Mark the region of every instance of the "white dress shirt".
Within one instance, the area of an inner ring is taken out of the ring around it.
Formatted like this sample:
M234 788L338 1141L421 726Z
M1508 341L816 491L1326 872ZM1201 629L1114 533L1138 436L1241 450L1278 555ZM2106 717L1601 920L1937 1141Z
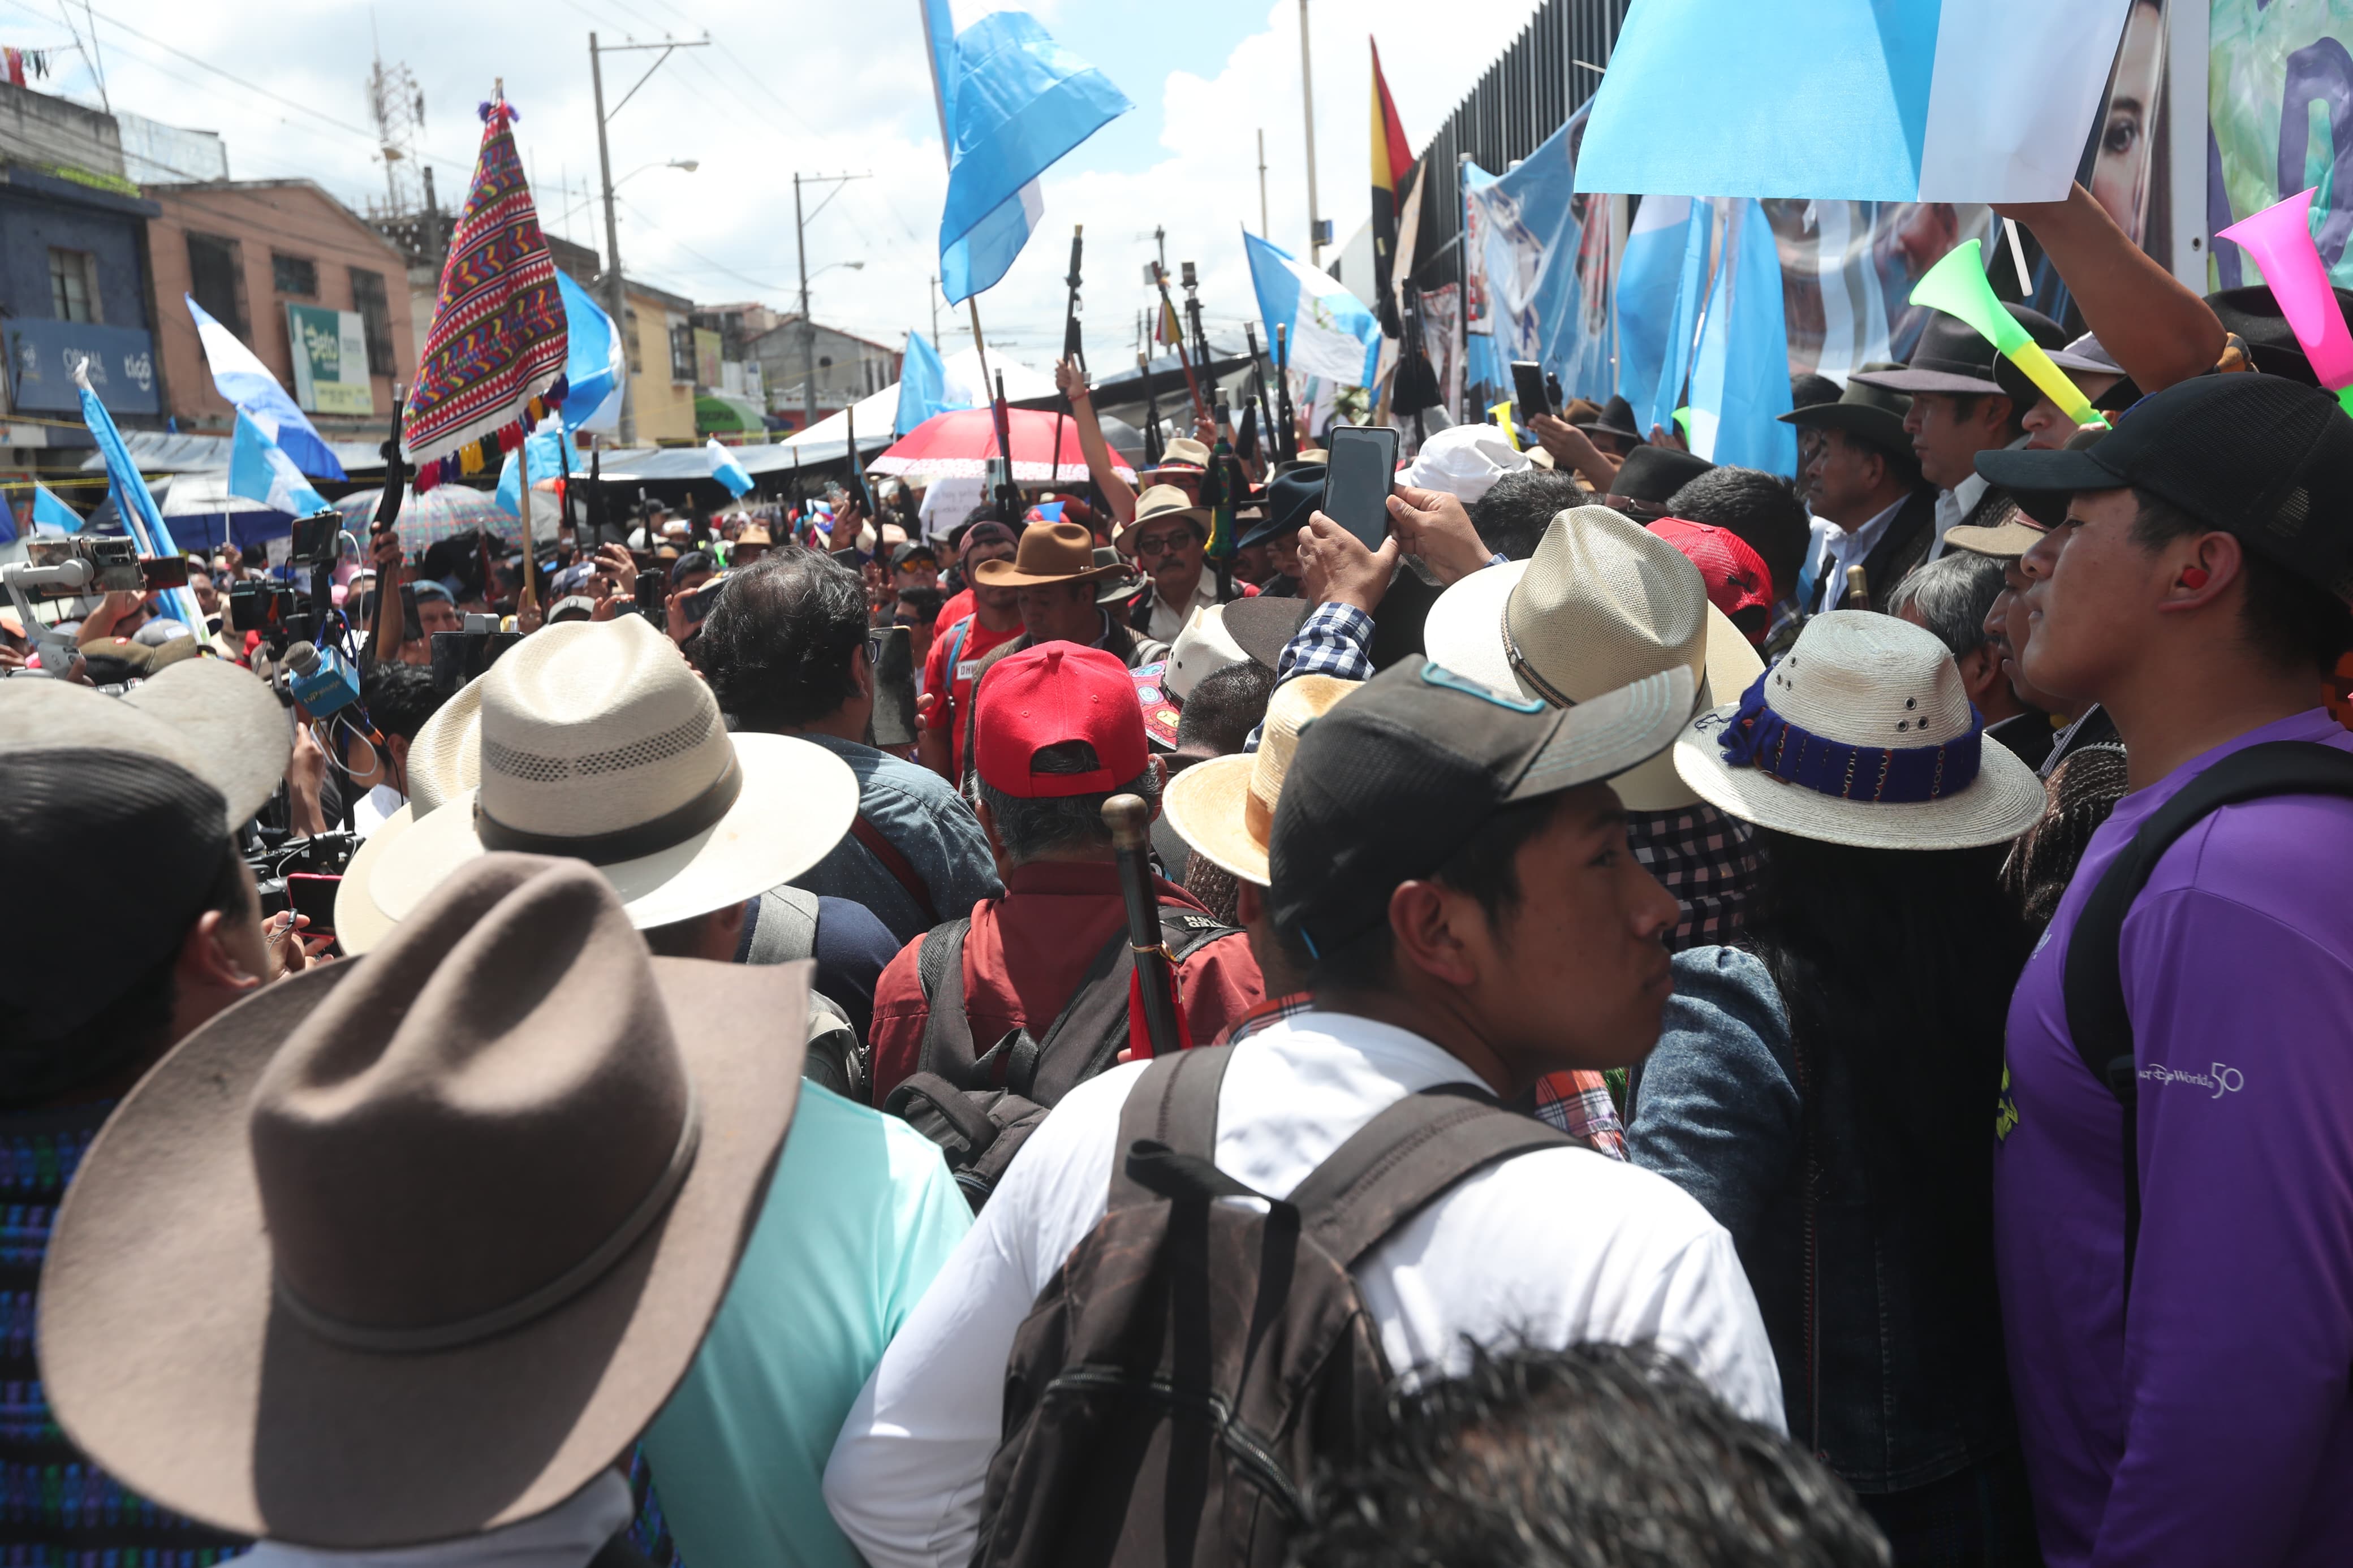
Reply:
M1728 1234L1694 1200L1663 1178L1579 1148L1521 1153L1465 1179L1369 1252L1355 1277L1392 1370L1466 1365L1465 1338L1486 1346L1654 1340L1687 1363L1739 1413L1779 1429L1785 1425L1778 1370L1754 1298ZM874 1567L964 1565L975 1547L986 1468L1000 1439L1005 1368L1018 1328L1068 1254L1104 1216L1124 1101L1143 1068L1139 1063L1079 1085L1039 1128L877 1366L844 1426L825 1475L825 1497L838 1522ZM1358 1016L1310 1010L1257 1034L1235 1054L1223 1081L1215 1158L1220 1169L1268 1196L1284 1196L1366 1121L1406 1094L1440 1084L1479 1081L1461 1061L1419 1036Z
M1951 528L1962 522L1982 500L1990 482L1973 470L1960 484L1939 494L1935 510L1935 540L1926 560L1941 558L1945 551L1946 535ZM2022 435L2005 446L2004 450L2022 449L2031 438L2031 435Z
M1836 530L1827 541L1822 566L1817 580L1813 610L1817 612L1839 608L1846 590L1846 569L1863 563L1883 537L1895 516L1909 499L1906 494L1852 530Z
M1191 598L1181 607L1169 605L1155 588L1146 634L1152 640L1172 645L1198 608L1213 607L1219 603L1213 569L1205 565Z

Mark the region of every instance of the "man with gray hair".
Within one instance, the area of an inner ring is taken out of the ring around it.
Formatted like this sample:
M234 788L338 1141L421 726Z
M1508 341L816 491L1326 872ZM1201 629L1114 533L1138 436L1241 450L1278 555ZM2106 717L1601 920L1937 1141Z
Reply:
M2002 670L2000 648L1986 631L1987 616L2004 586L2003 561L1985 555L1957 551L1924 563L1904 576L1888 598L1888 613L1929 631L1947 646L1957 663L1968 696L1990 732L1994 725L2032 711L2016 695Z

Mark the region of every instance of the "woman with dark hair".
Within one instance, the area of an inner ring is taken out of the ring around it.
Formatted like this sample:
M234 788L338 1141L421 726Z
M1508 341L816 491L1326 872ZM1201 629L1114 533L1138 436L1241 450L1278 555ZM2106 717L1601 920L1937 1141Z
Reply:
M1790 1434L1845 1479L1889 1536L1898 1565L2040 1563L2009 1397L1992 1268L1991 1163L2006 1008L2030 940L1997 879L2006 845L2042 812L2042 785L2004 747L1988 744L1952 657L1931 633L1883 615L1834 611L1817 617L1736 706L1702 715L1677 745L1677 770L1701 796L1756 826L1761 872L1738 947L1694 948L1674 959L1675 988L1659 1047L1642 1068L1628 1131L1630 1158L1680 1184L1733 1234L1779 1363Z

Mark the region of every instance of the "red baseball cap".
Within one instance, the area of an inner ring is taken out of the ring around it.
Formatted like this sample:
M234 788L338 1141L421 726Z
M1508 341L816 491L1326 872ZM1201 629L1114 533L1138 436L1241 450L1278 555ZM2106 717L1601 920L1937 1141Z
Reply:
M1148 764L1147 742L1135 686L1124 663L1108 652L1060 640L1014 653L985 673L976 701L976 766L984 784L1016 798L1050 798L1109 792L1142 774ZM1101 766L1083 773L1039 773L1031 771L1035 754L1047 747L1081 741L1093 748Z
M1649 531L1670 542L1700 570L1712 605L1728 618L1735 618L1739 611L1756 606L1769 611L1773 599L1773 584L1767 564L1747 542L1730 531L1680 518L1667 517L1648 523Z

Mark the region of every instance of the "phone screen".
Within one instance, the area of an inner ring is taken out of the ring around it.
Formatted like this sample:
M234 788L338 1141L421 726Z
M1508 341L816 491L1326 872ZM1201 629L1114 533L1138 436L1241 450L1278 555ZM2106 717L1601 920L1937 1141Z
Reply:
M1545 376L1539 364L1534 362L1515 361L1511 363L1514 390L1514 414L1524 426L1538 414L1557 414L1546 387Z
M1387 426L1335 426L1328 434L1325 488L1322 510L1371 549L1377 549L1389 531L1387 500L1394 486L1400 433Z
M295 873L286 877L285 882L290 906L296 914L309 918L311 934L322 936L333 929L335 899L340 888L342 877Z

